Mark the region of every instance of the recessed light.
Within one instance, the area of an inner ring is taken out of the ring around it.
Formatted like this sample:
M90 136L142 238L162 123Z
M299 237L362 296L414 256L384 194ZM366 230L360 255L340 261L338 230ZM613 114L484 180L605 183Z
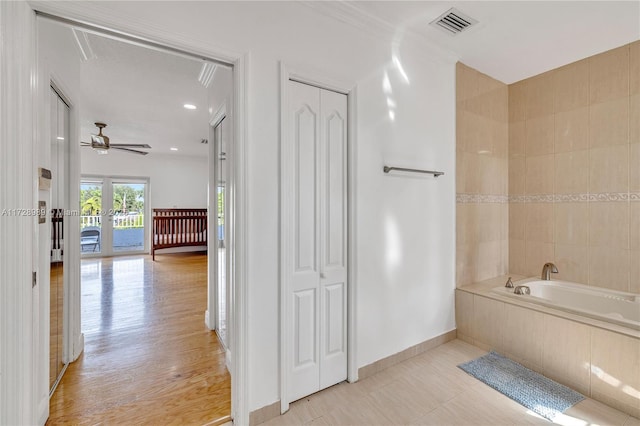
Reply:
M171 147L170 150L173 151L178 151L178 148L175 147Z
M191 104L185 104L183 105L185 109L194 110L198 108L195 105Z
M64 140L64 137L59 136L55 139L60 140Z

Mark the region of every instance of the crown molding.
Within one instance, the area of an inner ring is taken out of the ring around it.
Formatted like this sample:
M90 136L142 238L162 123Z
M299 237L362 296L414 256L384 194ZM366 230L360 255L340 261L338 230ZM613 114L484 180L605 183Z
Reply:
M459 60L459 56L453 52L438 45L423 35L413 30L397 27L387 21L364 10L355 1L336 0L338 1L302 1L298 3L307 7L319 13L358 29L378 40L396 42L400 40L405 39L417 48L422 49L426 49L428 53L447 63L454 63Z

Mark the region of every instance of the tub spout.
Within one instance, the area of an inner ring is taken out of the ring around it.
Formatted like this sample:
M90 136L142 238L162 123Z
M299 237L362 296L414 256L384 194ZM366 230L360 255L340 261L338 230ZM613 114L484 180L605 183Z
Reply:
M558 270L555 264L551 263L545 263L543 266L541 275L541 279L544 280L550 280L551 278L550 274L553 273L558 273Z

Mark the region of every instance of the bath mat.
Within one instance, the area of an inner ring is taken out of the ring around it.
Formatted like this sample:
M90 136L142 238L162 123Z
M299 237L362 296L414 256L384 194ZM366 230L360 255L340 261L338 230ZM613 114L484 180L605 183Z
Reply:
M584 399L583 395L571 389L537 373L495 352L491 352L483 356L471 361L458 365L461 369L498 391L543 417L550 420L570 407Z

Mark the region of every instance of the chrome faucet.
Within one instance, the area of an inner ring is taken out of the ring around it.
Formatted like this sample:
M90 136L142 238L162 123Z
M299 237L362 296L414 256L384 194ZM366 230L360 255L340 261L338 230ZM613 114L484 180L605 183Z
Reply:
M542 269L541 278L543 280L549 280L551 279L550 274L553 273L558 273L558 270L555 264L549 262L544 264Z
M513 285L512 277L508 277L508 279L505 285L506 288L514 288L514 283Z

